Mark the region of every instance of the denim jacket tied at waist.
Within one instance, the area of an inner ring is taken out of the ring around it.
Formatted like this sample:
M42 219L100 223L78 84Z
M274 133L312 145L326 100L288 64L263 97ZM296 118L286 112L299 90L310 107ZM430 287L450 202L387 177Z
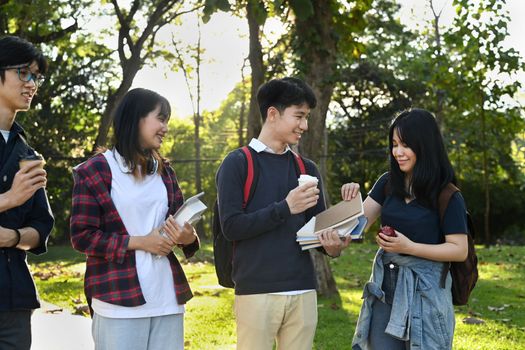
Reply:
M365 285L362 298L364 299L352 343L352 350L368 350L368 339L373 303L378 301L385 302L385 295L381 288L384 272L384 264L392 262L400 267L392 306L391 315L385 333L401 340L410 341L410 349L426 349L447 350L452 348L452 342L455 323L451 292L451 280L450 273L447 277L445 288L440 288L440 281L443 263L428 260L412 256L386 253L383 249L379 249L374 259L372 274L369 281Z

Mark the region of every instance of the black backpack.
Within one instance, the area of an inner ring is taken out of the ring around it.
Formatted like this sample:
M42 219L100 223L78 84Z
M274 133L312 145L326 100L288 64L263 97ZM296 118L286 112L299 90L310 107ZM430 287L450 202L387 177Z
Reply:
M441 280L441 287L444 288L447 274L449 270L452 278L452 297L454 305L467 305L468 299L478 280L478 271L477 267L478 259L475 250L474 239L475 235L474 226L471 217L467 210L467 224L468 254L466 260L462 262L451 262L444 267ZM450 183L441 191L438 200L438 205L440 217L440 221L443 222L444 215L450 199L453 194L460 191L457 187Z
M232 279L233 259L235 247L235 242L227 240L223 233L220 221L218 206L219 197L214 203L212 225L214 262L216 274L220 285L227 288L234 288L235 285ZM256 160L256 152L247 146L237 149L243 153L247 163L247 173L243 190L243 210L247 205L255 192L258 176L258 164ZM296 169L299 174L306 174L305 166L302 157L294 152L292 152L296 161Z

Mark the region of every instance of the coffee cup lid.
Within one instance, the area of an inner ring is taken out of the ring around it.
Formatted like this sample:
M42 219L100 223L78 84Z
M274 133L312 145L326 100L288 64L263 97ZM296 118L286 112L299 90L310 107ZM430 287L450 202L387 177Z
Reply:
M29 161L34 160L41 160L45 159L40 154L36 153L34 154L27 154L20 157L20 160L25 160Z

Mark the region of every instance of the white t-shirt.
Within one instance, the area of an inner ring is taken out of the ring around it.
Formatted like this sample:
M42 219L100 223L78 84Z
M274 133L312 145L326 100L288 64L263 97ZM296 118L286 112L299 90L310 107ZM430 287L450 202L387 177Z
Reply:
M9 138L10 132L11 131L5 130L0 130L0 132L2 135L6 143L7 143Z
M120 216L130 236L145 236L164 222L168 209L167 190L159 173L148 175L142 180L136 180L130 172L124 161L117 151L108 150L103 154L107 160L112 174L111 197ZM101 316L112 318L131 318L150 317L183 313L185 305L179 305L176 300L175 286L169 261L166 257L159 258L155 255L142 250L135 250L137 274L146 304L134 307L126 307L107 303L94 298L92 304L94 311Z

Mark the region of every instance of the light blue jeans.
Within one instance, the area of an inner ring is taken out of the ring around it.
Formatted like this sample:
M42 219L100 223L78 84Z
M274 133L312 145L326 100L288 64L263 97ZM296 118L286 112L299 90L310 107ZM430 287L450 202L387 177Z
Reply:
M409 343L395 338L385 333L390 318L399 267L394 265L386 264L382 284L382 289L385 294L385 303L378 299L373 302L371 322L369 336L368 340L370 349L375 349L402 350L410 349Z
M93 318L92 327L92 333L96 350L163 350L167 349L174 350L184 350L183 314L178 314L162 316L141 318L106 318L95 313Z

